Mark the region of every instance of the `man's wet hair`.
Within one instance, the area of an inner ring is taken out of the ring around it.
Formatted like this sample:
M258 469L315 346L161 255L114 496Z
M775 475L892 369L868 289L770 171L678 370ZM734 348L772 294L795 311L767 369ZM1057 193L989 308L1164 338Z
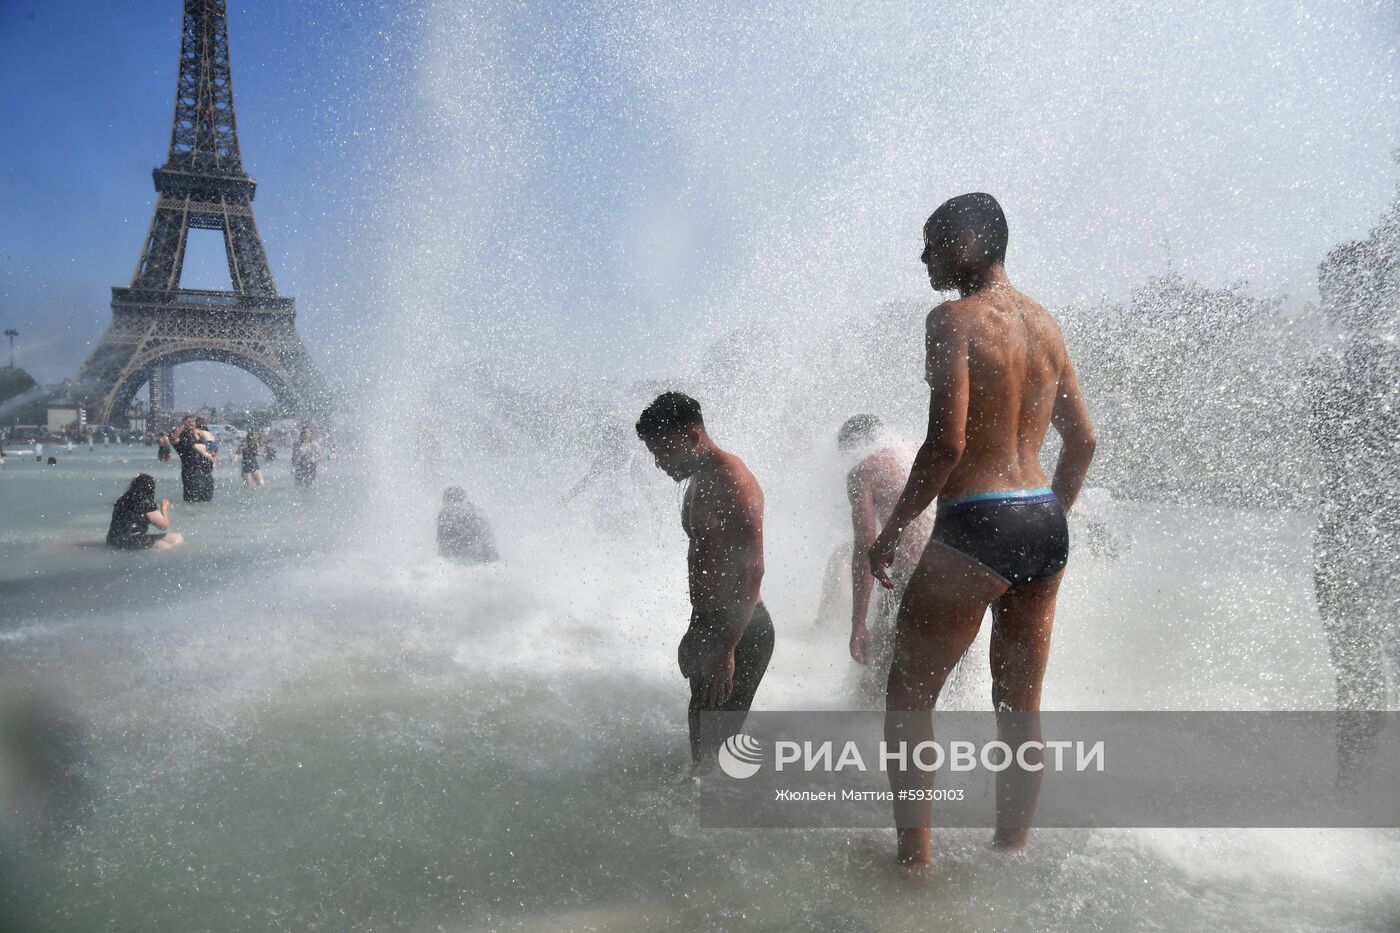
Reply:
M932 239L934 235L953 238L962 230L970 228L975 232L984 257L990 263L1004 263L1008 239L1007 221L1000 205L992 195L980 191L957 196L943 203L931 216L925 226L926 237Z
M635 426L637 434L643 441L656 440L691 427L704 427L700 402L681 392L671 391L659 395L642 413Z
M466 499L465 491L462 487L454 486L445 489L443 497L444 504L449 505L459 505L465 503Z
M864 413L852 416L845 421L838 432L838 448L842 451L848 451L872 443L876 440L883 425L879 417L873 414Z

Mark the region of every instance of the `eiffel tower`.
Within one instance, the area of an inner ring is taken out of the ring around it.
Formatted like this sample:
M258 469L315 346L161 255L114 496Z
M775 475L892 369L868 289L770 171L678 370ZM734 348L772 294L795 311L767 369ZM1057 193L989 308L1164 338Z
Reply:
M236 130L225 0L185 0L173 125L168 160L152 172L158 198L150 228L130 286L112 288L111 323L77 376L95 423L104 424L124 415L141 385L151 382L152 417L172 413L174 400L173 366L192 361L214 361L236 366L254 375L273 392L280 410L303 417L324 416L330 408L327 386L296 331L294 298L279 295L251 209L257 183L244 171ZM179 288L190 228L222 231L232 291Z

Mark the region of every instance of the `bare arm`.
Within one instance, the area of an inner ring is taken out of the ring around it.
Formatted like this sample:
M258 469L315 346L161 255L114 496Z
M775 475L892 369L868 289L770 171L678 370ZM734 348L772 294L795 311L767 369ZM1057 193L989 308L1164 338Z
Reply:
M926 374L930 389L929 417L926 437L916 456L904 488L887 523L870 551L871 572L887 587L892 586L885 572L893 557L900 537L906 527L928 508L940 492L961 458L964 448L969 395L968 338L963 327L946 302L930 314L926 332Z
M878 531L876 515L868 478L859 477L856 469L848 476L847 489L851 510L853 541L850 564L852 591L851 625L853 630L865 625L873 583L870 571L868 552L876 539Z
M159 509L145 514L145 517L150 524L161 530L167 530L170 525L168 516L169 504L169 500L163 500Z
M848 548L844 545L835 549L828 560L823 577L823 588L814 626L821 627L835 620L842 609L846 591L842 585L843 581L849 579L851 560Z
M1052 483L1053 490L1067 511L1072 507L1081 489L1096 447L1096 440L1085 401L1082 394L1072 362L1067 357L1061 374L1052 415L1052 424L1061 437L1062 446L1054 472Z

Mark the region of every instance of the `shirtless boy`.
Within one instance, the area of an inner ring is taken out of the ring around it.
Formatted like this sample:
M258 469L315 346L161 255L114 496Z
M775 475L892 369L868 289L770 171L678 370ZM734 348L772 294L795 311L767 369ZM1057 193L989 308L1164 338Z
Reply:
M931 517L922 515L901 539L888 575L895 586L880 593L873 625L866 625L874 582L870 569L868 553L884 523L888 520L908 477L907 461L888 441L881 421L875 414L859 414L848 418L837 434L838 449L860 458L845 477L851 514L853 541L850 564L852 604L849 648L852 659L868 667L867 675L861 678L861 693L883 697L889 668L896 614L908 582L917 565L930 533Z
M1068 554L1066 515L1082 486L1095 446L1089 415L1059 329L1045 309L1010 284L1004 266L1008 226L999 204L989 194L975 193L957 197L940 206L925 225L922 260L935 290L956 290L960 297L937 306L926 322L926 379L931 389L927 435L892 514L869 553L871 572L887 588L902 532L938 497L933 536L908 586L897 617L895 646L887 690L886 742L914 744L932 739L931 712L949 674L977 633L988 606L992 608L991 664L993 704L998 713L1038 711L1058 590ZM1038 772L1009 769L998 774L996 847L1017 852L1025 846L1038 787ZM930 861L930 804L922 802L895 804L899 861L910 866ZM1034 716L998 718L1002 740L1015 747L1040 738ZM1052 481L1048 483L1038 459L1048 429L1053 424L1063 443ZM930 787L932 775L912 769L889 772L894 792Z
M680 392L666 392L653 401L639 418L635 428L659 468L677 482L688 481L682 505L682 526L689 539L688 568L692 619L678 649L679 668L690 684L689 724L692 765L699 765L715 754L726 735L720 733L718 717L701 718L704 711L747 712L769 663L774 643L774 629L759 592L763 573L763 492L741 459L721 449L707 433L698 401Z

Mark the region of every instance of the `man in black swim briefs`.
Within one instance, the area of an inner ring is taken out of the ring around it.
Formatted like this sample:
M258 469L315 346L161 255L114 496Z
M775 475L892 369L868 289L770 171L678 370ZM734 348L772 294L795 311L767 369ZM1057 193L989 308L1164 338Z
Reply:
M682 508L682 525L689 539L688 564L692 619L678 650L679 668L690 684L691 694L688 717L692 767L710 761L725 738L714 719L701 716L706 711L748 712L775 645L772 621L761 601L760 586L763 574L763 494L759 485L740 458L721 449L707 433L698 401L676 391L660 395L642 414L635 428L660 469L677 482L688 481Z
M885 587L902 532L938 497L934 532L901 602L886 701L886 742L915 744L932 739L931 712L950 672L973 640L989 605L992 610L991 656L993 703L998 713L1038 711L1057 594L1069 546L1064 516L1082 487L1095 445L1087 409L1059 329L1042 306L1010 285L1004 265L1008 226L1001 208L990 195L977 193L954 198L940 207L925 224L922 259L934 290L956 289L961 297L936 306L926 321L926 377L930 390L928 431L893 513L869 553L872 573ZM1014 851L1025 847L1038 786L1038 772L1009 769L998 774L996 847ZM899 862L915 866L930 861L930 805L926 801L895 804ZM1035 716L999 717L1001 738L1014 746L1040 739ZM1052 481L1047 484L1038 459L1047 430L1052 424L1064 441ZM890 770L894 792L931 788L931 774Z

